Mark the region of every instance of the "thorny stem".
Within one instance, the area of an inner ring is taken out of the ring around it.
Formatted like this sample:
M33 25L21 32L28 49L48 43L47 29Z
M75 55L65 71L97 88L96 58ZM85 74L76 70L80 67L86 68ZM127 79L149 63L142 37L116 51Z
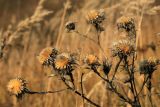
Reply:
M75 88L74 80L73 75L71 72L70 75L71 82L74 88Z
M27 90L27 92L25 93L30 94L43 94L56 93L64 91L65 91L69 88L67 88L63 89L54 91L42 91L40 92Z
M82 72L81 77L81 86L82 96L83 94L84 96L83 87L83 78L84 74ZM83 103L83 107L85 107L85 105L83 96L82 97Z
M129 69L129 65L126 57L124 60L125 66L128 73L130 77L130 81L129 82L131 86L131 90L134 96L134 106L136 104L137 105L138 103L138 106L141 106L140 103L137 90L136 91L136 87L134 77L134 64L135 60L135 56L133 53L132 66L131 64L131 69Z
M112 81L113 81L118 70L120 64L123 58L120 58L120 59L116 65L113 76L111 80Z
M97 36L98 40L99 41L95 42L99 47L102 52L102 53L106 59L107 59L105 55L105 53L101 45L100 38L101 34L100 36L100 32L97 31Z
M130 100L127 96L127 100L121 93L120 94L114 86L113 86L112 82L109 82L109 84L112 90L110 91L112 91L120 97L118 98L120 98L125 102L127 102L132 105L132 103L131 98Z
M160 93L152 93L149 95L156 95L160 96ZM138 97L143 97L148 95L141 95Z
M81 34L79 31L75 30L74 32L85 38L86 38L95 43L97 42L93 39L84 34Z
M92 69L94 72L95 73L102 79L109 84L109 85L111 89L111 91L112 91L120 97L118 98L120 98L124 101L130 103L128 104L132 104L131 98L130 100L126 95L127 99L120 93L119 93L115 87L114 87L112 83L114 82L112 81L108 81L110 80L106 79L100 75L100 72L99 74L97 70L93 65Z
M94 72L94 73L100 77L100 78L108 83L111 82L109 80L101 76L99 72L97 70L95 66L92 66L91 68Z
M144 81L140 90L138 93L138 97L139 96L143 89L145 85L149 78L148 79L148 75L147 78L145 77Z
M148 82L147 80L148 84L147 82L147 87L149 91L148 96L151 103L151 106L153 107L152 99L151 94L152 83L151 82L152 77L152 73L148 75Z
M100 34L97 30L97 34L98 42L97 44L100 46L101 46L100 41Z
M75 90L73 90L77 95L81 96L91 104L95 106L95 107L99 107L101 106L97 104L92 101L83 95L79 92Z
M133 54L132 65L131 74L133 78L131 79L133 83L134 88L136 96L135 98L137 99L139 106L140 104L140 103L137 90L136 87L134 75L134 70L135 58L135 54Z
M105 58L106 58L104 51L100 44L100 38L98 34L98 42L95 40L91 38L84 34L81 34L79 31L75 30L74 32L87 39L91 41L97 45L100 49L100 50Z
M82 97L86 100L91 104L95 106L96 107L100 107L100 106L89 99L81 93L79 91L75 90L76 89L72 87L68 84L66 82L64 78L61 78L61 79L63 82L68 88L69 89L75 93L76 94Z
M134 92L133 79L133 74L131 70L131 73L128 67L130 66L128 65L127 56L124 60L125 70L127 71L130 78L129 82L131 86L130 88L134 96L135 101L136 100L136 96ZM132 69L133 69L133 68L132 67Z

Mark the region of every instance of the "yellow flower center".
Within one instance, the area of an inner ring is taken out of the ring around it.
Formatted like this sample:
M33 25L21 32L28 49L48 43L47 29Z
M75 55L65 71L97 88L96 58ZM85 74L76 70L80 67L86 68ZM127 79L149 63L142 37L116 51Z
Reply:
M68 62L69 64L69 59L63 56L61 56L61 57L56 59L55 61L55 65L56 69L66 69Z
M9 82L7 87L9 92L10 92L16 95L21 93L24 87L22 82L20 81L22 80L14 79L13 80L9 80L11 81Z
M117 20L117 23L123 23L123 24L127 23L131 21L131 19L132 18L123 16L121 17Z
M99 12L95 10L90 10L92 11L88 12L87 17L88 21L92 20L97 18L99 14Z

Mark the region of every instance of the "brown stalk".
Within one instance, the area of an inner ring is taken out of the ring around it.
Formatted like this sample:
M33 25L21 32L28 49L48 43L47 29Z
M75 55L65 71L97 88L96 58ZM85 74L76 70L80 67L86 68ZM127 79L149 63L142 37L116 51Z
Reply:
M69 85L65 80L66 79L62 78L61 79L65 85L66 85L69 90L70 90L84 99L94 106L97 107L101 107L99 105L89 99L85 96L83 96L85 95L81 93L74 88Z

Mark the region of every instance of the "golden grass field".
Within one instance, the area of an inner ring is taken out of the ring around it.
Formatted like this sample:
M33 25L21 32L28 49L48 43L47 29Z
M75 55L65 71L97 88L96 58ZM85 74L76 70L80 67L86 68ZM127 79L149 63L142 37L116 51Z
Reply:
M50 77L51 73L52 73L50 68L42 65L38 60L37 57L42 50L47 47L55 47L62 52L66 52L79 54L80 59L89 54L94 54L101 60L106 57L111 61L113 67L108 75L113 75L112 69L113 70L118 59L111 56L111 47L114 42L120 39L122 39L125 34L118 32L116 23L118 18L122 16L129 16L134 18L135 22L137 36L136 40L137 54L137 58L135 66L137 67L140 60L149 58L150 57L154 57L160 60L160 27L159 29L160 21L160 0L0 0L0 52L4 53L0 60L0 107L73 107L95 107L90 104L80 96L69 90L55 93L41 94L26 94L18 101L15 96L10 94L7 89L7 85L10 80L17 77L21 77L28 81L27 87L34 91L53 91L63 89L66 87L61 80L56 77ZM130 107L129 103L124 103L116 94L106 89L106 86L103 80L102 80L92 72L81 67L78 67L74 72L75 85L77 90L81 90L80 82L81 78L81 73L85 71L84 77L85 79L83 84L85 96L97 104L102 107ZM100 34L100 43L103 50L102 54L100 47L92 41L87 39L90 38L97 42L97 35L94 27L86 22L86 14L91 10L98 10L103 8L106 16L106 18L103 23L104 30ZM143 94L145 93L145 88L142 92L140 99L141 107L159 107L160 101L160 67L156 70L153 74L151 82L152 84L151 96L153 104L150 104ZM76 32L67 32L64 25L69 21L75 22L76 28L81 34L87 34L87 38L82 36ZM134 78L137 78L137 87L140 87L143 76L137 73ZM123 80L126 76L122 72L118 72L118 77ZM152 45L153 43L157 50L145 47ZM105 76L103 72L99 71L101 75ZM2 50L3 41L4 40L4 47Z

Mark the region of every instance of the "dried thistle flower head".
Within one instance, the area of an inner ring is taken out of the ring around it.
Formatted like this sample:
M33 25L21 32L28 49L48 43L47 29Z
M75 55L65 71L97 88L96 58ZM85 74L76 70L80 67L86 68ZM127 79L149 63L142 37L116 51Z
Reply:
M73 30L75 30L76 27L75 22L69 21L65 24L65 27L67 30L69 32Z
M98 57L92 54L89 54L89 56L88 54L84 60L85 63L89 65L99 65L98 58Z
M124 30L129 31L136 28L135 27L134 19L130 17L123 16L121 17L117 20L117 25L118 29L126 29Z
M46 65L48 65L52 64L55 58L58 53L58 52L55 48L49 47L45 48L44 48L37 57L37 58L41 64Z
M15 95L16 95L17 98L21 98L23 94L25 94L26 89L27 91L26 84L27 84L26 80L25 80L21 78L18 78L10 80L7 86L8 91L12 94Z
M159 65L160 64L160 60L156 59L157 58L150 57L150 58L142 60L139 65L139 69L141 74L152 74L156 69L157 65Z
M54 62L55 68L55 69L59 71L60 74L66 74L70 73L73 69L73 64L75 64L75 60L70 54L66 53L64 53L57 55L57 56Z
M66 69L67 68L67 64L69 64L69 55L65 53L63 54L61 54L56 57L55 62L55 68L58 69Z
M99 9L101 10L92 10L88 12L86 17L88 22L92 24L99 24L103 22L105 18L105 13L103 9Z
M104 31L104 27L100 24L105 20L105 13L103 9L99 9L101 10L92 10L88 12L86 18L88 23L94 25L94 27L97 29L95 30L102 32L100 31Z
M120 56L118 57L122 58L126 56L129 56L133 53L135 52L135 47L134 46L130 41L126 40L121 40L113 44L112 48L112 52L113 56Z

